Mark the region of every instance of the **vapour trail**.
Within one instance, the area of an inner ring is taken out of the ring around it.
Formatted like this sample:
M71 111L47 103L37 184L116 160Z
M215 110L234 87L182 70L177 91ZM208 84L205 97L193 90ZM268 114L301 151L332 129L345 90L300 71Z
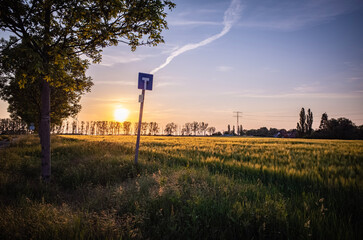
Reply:
M241 8L240 0L232 0L230 5L228 9L225 11L223 24L224 26L223 30L219 33L208 38L198 43L188 44L172 52L170 56L167 58L165 62L158 67L152 70L150 73L153 74L157 72L169 64L174 58L183 53L200 47L208 44L218 39L223 36L229 32L232 26L238 19L239 18L242 7Z

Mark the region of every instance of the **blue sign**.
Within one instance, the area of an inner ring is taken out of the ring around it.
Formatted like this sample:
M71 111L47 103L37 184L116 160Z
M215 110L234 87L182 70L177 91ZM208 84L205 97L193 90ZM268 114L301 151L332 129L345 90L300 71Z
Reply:
M153 80L153 76L152 74L140 73L139 72L138 85L138 89L152 90Z

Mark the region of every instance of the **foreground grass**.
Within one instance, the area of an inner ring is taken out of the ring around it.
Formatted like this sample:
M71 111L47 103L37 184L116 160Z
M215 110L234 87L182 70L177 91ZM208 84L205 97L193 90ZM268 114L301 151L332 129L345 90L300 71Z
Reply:
M39 181L40 165L40 153L39 138L28 136L19 139L8 148L0 150L0 239L171 239L362 239L363 189L362 167L363 163L363 141L297 140L246 138L143 137L138 167L133 164L135 137L127 136L116 137L108 136L53 136L52 141L52 183L47 186Z

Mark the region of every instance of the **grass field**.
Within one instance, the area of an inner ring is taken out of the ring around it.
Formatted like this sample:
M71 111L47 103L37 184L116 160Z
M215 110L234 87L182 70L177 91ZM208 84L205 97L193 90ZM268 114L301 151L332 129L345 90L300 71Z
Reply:
M142 137L138 166L133 165L135 136L52 136L52 183L46 186L40 182L40 152L39 139L34 136L25 136L17 139L8 147L0 150L0 239L217 239L363 239L363 141L320 140L220 137Z

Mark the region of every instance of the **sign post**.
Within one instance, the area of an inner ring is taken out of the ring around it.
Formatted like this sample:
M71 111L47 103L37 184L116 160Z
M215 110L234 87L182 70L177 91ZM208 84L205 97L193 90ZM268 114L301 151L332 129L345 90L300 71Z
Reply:
M137 164L138 162L138 158L140 139L141 127L143 111L144 104L145 98L145 90L152 90L153 80L153 74L139 73L138 82L138 89L142 89L142 93L143 94L139 95L140 109L138 127L138 131L136 144L135 157L134 163Z

